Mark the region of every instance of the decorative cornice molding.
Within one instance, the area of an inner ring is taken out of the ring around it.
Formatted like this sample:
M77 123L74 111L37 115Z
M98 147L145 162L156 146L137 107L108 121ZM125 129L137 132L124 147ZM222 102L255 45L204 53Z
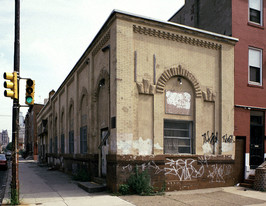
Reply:
M92 52L92 55L95 56L98 52L106 43L110 38L110 29L105 36L100 40L98 44Z
M155 91L155 88L156 86L150 83L148 80L144 79L143 78L143 82L137 82L137 86L139 94L149 94L154 95Z
M157 81L156 92L158 93L162 93L164 92L164 88L166 84L167 81L171 78L175 76L182 76L186 78L191 82L193 86L195 91L195 95L197 98L202 96L202 94L200 86L197 80L192 73L191 73L185 69L184 69L179 65L178 67L167 69L169 70L164 71Z
M213 49L217 50L221 48L221 45L219 44L208 41L206 41L194 38L172 33L154 29L140 26L133 25L133 31L136 33L152 36L169 40L175 41L192 45L206 48Z

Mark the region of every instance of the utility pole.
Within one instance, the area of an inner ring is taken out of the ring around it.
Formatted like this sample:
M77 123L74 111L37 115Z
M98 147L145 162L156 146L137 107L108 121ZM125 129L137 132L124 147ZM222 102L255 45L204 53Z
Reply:
M13 100L12 127L12 144L12 172L11 191L11 201L16 204L20 203L19 202L19 187L18 166L18 141L19 119L19 79L17 82L18 96L18 98L14 98ZM14 72L20 73L20 0L15 0L15 29L14 50Z

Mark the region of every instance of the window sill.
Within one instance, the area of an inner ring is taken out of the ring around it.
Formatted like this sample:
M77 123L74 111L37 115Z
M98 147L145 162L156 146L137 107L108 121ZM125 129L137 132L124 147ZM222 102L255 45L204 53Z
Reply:
M247 86L250 87L262 89L263 89L265 88L261 85L262 86L258 85L255 85L248 83Z
M262 26L258 24L250 22L246 23L250 26L264 30L264 26Z

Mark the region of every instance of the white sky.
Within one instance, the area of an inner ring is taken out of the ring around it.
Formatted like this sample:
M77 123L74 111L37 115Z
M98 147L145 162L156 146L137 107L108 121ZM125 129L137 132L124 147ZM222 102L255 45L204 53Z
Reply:
M86 49L109 16L113 9L117 9L136 14L166 21L184 4L184 0L20 0L20 76L24 78L32 78L35 82L35 103L39 103L43 104L43 100L48 97L48 93L53 89L56 91ZM4 96L3 80L3 72L13 72L14 40L14 14L15 0L0 0L0 105L0 133L3 129L7 129L11 140L12 120L12 106L13 100ZM20 104L25 105L25 81L20 80ZM29 108L20 108L24 116Z

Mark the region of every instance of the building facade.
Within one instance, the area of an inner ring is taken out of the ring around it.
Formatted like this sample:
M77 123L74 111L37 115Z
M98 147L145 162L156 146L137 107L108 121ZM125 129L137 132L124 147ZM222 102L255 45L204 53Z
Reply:
M205 0L201 1L195 0L187 0L183 8L177 12L174 16L170 18L170 21L179 23L239 38L239 41L235 47L235 58L234 62L235 74L234 72L235 90L234 106L235 108L234 135L236 136L238 151L243 154L243 160L240 166L244 172L242 176L246 178L251 174L254 174L256 168L265 161L266 155L265 120L266 98L264 85L266 81L266 74L264 70L266 67L266 32L265 28L266 16L266 0L248 0L244 1L238 0Z
M8 145L9 141L8 131L6 130L2 130L2 132L0 132L0 151L4 151L2 150Z
M22 112L20 112L19 115L19 134L18 139L19 137L18 142L18 149L20 150L24 150L25 146L24 148L25 136L25 129L24 118Z
M37 116L43 106L42 104L35 104L31 106L30 106L26 115L25 119L24 123L25 121L25 148L26 156L31 156L35 159L33 160L38 160L38 151L37 132Z
M66 172L73 173L84 167L93 176L106 178L108 187L114 191L125 182L136 166L141 170L148 169L153 187L161 188L165 182L167 190L175 190L234 185L235 141L234 132L234 49L237 39L167 22L159 21L114 10L93 41L56 92L50 96L48 101L39 114L37 120L38 127L39 145L42 149L42 160Z

